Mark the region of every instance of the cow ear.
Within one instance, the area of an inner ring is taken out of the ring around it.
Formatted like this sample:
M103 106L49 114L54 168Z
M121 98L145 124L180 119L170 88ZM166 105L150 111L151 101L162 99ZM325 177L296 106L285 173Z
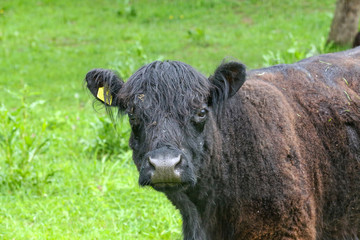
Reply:
M114 72L110 70L106 69L93 69L87 73L85 80L87 85L87 87L96 99L103 103L107 106L116 106L121 107L122 104L116 99L117 94L122 87L124 83L118 75Z
M212 89L210 94L209 105L213 105L225 101L229 98L236 94L236 93L245 81L246 77L246 68L244 64L238 62L229 62L221 64L215 71L214 75L210 76L209 79L212 85Z

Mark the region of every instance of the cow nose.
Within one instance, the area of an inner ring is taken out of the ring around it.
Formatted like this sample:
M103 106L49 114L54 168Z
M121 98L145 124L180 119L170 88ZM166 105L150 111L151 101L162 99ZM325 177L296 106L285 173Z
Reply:
M182 155L180 154L176 155L175 157L168 154L164 155L160 154L162 155L149 156L148 159L149 163L155 168L151 177L151 182L155 184L158 183L180 183L181 181L180 172L177 166L181 163L182 159Z

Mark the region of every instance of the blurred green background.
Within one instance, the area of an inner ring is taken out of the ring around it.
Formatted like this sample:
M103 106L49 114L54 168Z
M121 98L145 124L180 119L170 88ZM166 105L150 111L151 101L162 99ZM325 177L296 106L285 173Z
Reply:
M335 7L335 0L305 0L301 1L285 0L193 0L189 1L169 0L60 0L0 0L0 226L0 239L181 239L181 216L162 194L147 188L140 188L137 183L138 174L131 160L131 152L127 145L129 130L127 117L118 119L116 130L100 105L93 105L93 99L83 85L84 76L92 68L109 68L117 70L125 80L139 67L152 61L169 59L186 62L208 76L225 57L232 57L240 60L251 69L281 63L290 63L312 55L338 50L325 44Z

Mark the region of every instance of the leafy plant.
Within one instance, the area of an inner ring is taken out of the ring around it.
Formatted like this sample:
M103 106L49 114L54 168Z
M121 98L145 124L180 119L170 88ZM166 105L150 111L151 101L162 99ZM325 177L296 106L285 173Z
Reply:
M194 29L189 29L187 32L187 38L191 40L190 41L198 45L203 46L208 46L209 44L208 39L209 41L209 37L206 33L204 29L200 28L192 28Z
M124 51L119 51L117 54L116 60L110 63L110 68L116 70L124 80L130 77L137 69L143 65L155 60L159 60L160 61L164 60L164 56L159 56L155 59L151 58L151 60L146 53L140 41L136 41L134 45Z
M120 76L126 79L132 75L138 67L148 62L148 57L145 52L140 42L136 42L132 47L124 51L122 51L118 52L117 57L115 61L111 63L111 68L113 68L117 71L119 72Z
M120 16L131 17L135 17L137 16L137 12L134 6L132 5L130 0L121 0L123 1L119 1L119 11L118 9L117 14Z
M16 109L12 111L8 110L3 103L0 107L0 184L8 187L13 190L24 185L35 185L43 181L46 177L41 179L36 171L33 171L34 167L34 161L37 161L38 156L46 152L51 142L51 137L46 134L47 128L47 123L44 119L40 124L32 124L30 121L30 117L33 111L37 106L45 103L45 100L39 100L28 104L27 98L35 93L29 93L27 85L18 94L8 91L19 100L20 106Z
M327 43L323 36L318 44L311 44L309 48L304 48L294 37L291 33L288 36L293 45L284 52L276 51L278 52L269 51L268 54L263 55L264 62L265 66L269 66L277 64L292 63L315 55L322 54L329 52L333 47L333 45Z
M119 123L115 125L107 116L102 116L97 118L97 121L91 123L91 127L92 127L95 133L94 138L88 145L85 150L92 154L96 155L98 159L103 158L118 157L119 155L126 154L130 150L128 146L128 141L130 134L130 129L127 122L127 118L123 117L118 118Z

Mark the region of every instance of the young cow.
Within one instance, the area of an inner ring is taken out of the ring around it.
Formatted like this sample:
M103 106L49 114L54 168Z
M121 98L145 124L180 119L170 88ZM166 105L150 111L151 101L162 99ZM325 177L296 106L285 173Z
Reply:
M359 239L360 232L360 49L314 57L289 65L280 65L246 72L244 65L235 61L221 64L209 79L187 64L175 61L154 62L142 67L124 83L113 71L95 68L86 75L87 86L94 96L107 106L113 106L128 114L132 131L129 143L133 151L133 159L139 172L139 185L144 186L148 185L159 191L164 192L170 201L179 209L183 219L183 234L185 240L226 239L294 239L302 240L329 239Z

